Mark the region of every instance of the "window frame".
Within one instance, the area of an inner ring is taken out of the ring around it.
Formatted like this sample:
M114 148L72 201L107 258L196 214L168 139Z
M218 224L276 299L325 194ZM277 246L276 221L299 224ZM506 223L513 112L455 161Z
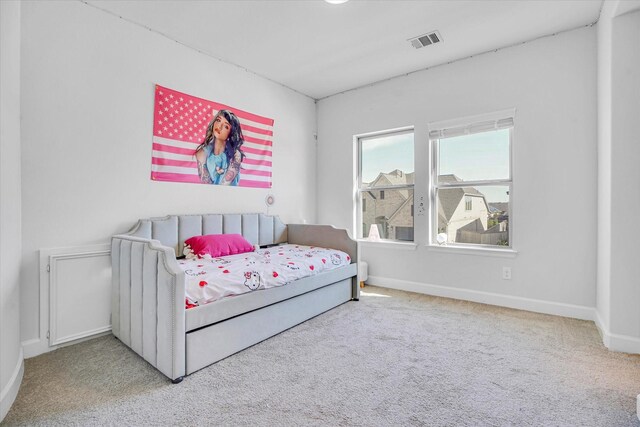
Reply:
M513 204L513 178L514 174L513 147L515 109L491 114L444 122L451 128L460 127L470 127L486 121L487 117L497 121L509 117L512 121L511 126L464 133L468 134L477 134L500 129L509 129L509 178L439 183L438 176L439 142L447 137L439 137L435 138L429 135L430 166L429 209L428 246L440 248L445 247L454 250L469 250L509 252L515 252L514 239ZM509 192L508 211L508 246L481 244L448 242L442 245L437 242L438 216L437 194L439 189L447 189L469 187L488 187L491 186L507 186ZM428 127L438 127L445 128L445 126L432 125Z
M473 201L471 196L465 195L465 211L471 211L473 208Z
M368 139L378 138L388 136L408 134L413 134L413 159L414 167L413 173L415 173L415 130L413 126L397 128L355 135L353 136L356 165L355 169L354 214L354 227L356 239L368 241L368 229L366 236L363 229L363 224L362 193L372 191L401 190L406 189L411 190L415 201L415 178L413 184L381 186L372 188L368 187L363 187L362 176L362 143ZM413 220L414 238L412 241L393 239L385 239L381 237L379 241L373 243L390 243L415 244L415 216L411 216Z

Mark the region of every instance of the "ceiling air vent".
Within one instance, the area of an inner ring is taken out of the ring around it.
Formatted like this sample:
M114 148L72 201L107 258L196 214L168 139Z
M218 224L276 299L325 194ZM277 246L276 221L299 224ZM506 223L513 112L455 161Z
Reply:
M434 31L429 33L419 36L412 38L408 40L414 48L418 49L426 46L438 43L442 41L442 39L438 31Z

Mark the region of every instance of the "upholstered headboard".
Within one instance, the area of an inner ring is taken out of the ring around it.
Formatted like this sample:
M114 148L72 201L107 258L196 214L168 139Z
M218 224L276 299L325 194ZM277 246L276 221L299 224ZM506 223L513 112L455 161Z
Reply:
M157 240L165 246L174 248L177 256L182 255L185 240L196 235L219 234L241 234L252 244L261 246L282 243L287 241L287 226L276 216L254 213L250 214L214 214L192 215L171 215L159 218L142 219L126 234L138 237Z

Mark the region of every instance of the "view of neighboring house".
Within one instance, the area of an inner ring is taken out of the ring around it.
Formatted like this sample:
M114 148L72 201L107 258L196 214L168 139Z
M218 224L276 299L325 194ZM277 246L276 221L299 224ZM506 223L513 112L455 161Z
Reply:
M437 232L446 234L446 241L450 243L464 243L494 245L508 245L508 202L488 203L484 194L472 187L440 189L438 193L438 215ZM405 173L397 169L388 173L380 173L370 184L364 184L372 189L363 193L362 207L363 229L363 236L368 236L371 224L376 224L381 238L413 241L414 237L413 228L413 190L408 188L398 189L377 189L381 187L396 185L410 185L414 183L414 173ZM440 182L462 182L456 175L439 175Z
M413 228L413 188L391 189L376 189L376 187L384 187L394 185L412 185L414 181L414 173L405 173L397 169L388 173L381 173L370 183L364 185L372 189L362 193L362 212L363 236L368 236L371 224L377 224L380 236L384 239L407 240L412 241L414 237Z
M440 189L438 193L438 233L445 233L449 242L494 245L508 245L508 213L508 203L503 202L488 204L485 195L472 187L460 187L462 188ZM439 175L439 182L463 182L456 175Z

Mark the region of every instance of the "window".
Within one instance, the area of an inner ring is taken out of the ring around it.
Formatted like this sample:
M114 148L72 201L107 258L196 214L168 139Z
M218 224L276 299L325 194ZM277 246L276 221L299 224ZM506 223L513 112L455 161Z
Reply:
M429 124L429 134L432 153L431 178L431 243L444 242L449 246L503 247L508 248L512 246L511 207L511 199L513 192L511 159L514 110L456 123Z
M412 129L379 132L356 137L358 154L357 198L356 221L359 238L367 238L372 227L376 228L381 239L413 241L414 235L413 206L414 184L414 141Z

